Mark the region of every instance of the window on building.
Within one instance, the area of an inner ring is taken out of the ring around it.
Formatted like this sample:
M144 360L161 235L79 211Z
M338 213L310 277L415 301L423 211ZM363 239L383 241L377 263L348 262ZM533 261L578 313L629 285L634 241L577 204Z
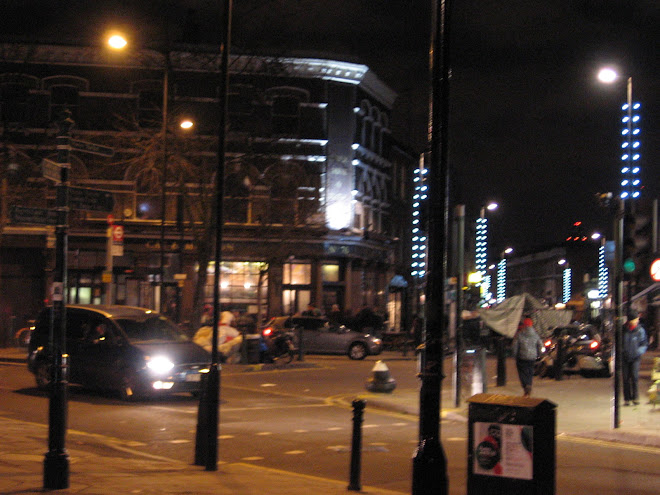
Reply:
M285 263L283 266L283 284L290 285L306 285L311 284L311 264L303 263Z
M22 74L5 73L0 75L0 121L4 123L15 123L30 121L30 89L38 89L39 79L35 77Z
M63 75L45 77L42 82L44 88L50 92L50 120L58 120L62 118L64 109L68 109L71 113L71 117L75 121L79 120L80 98L80 93L89 90L89 80L75 76Z
M324 264L322 267L322 276L324 282L340 282L340 268L338 264Z
M272 133L276 135L298 136L300 128L300 104L309 102L309 92L300 88L290 87L275 87L266 91L267 98L271 103Z
M157 128L162 127L163 82L162 80L142 80L131 83L131 93L137 95L137 120L140 127L149 128Z
M79 117L79 113L80 101L78 88L68 85L59 85L50 87L50 114L51 120L59 120L63 118L65 109L68 109L71 113L71 118L75 121L77 121Z

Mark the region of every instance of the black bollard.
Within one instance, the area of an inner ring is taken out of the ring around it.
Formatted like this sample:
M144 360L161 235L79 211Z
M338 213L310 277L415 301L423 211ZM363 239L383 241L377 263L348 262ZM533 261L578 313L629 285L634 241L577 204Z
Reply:
M559 337L556 344L557 348L556 352L555 369L555 379L560 382L563 378L563 363L565 358L564 356L565 352L564 347L564 342L562 337Z
M506 340L502 337L498 337L496 343L497 341L497 387L505 386L507 381L506 370Z
M361 426L363 419L363 412L366 405L366 400L356 399L352 401L353 411L353 430L351 454L350 477L350 481L347 490L360 491L361 489L360 479L361 465L361 451L362 435Z
M298 333L298 361L304 361L304 351L303 332L303 328L301 325L297 327Z

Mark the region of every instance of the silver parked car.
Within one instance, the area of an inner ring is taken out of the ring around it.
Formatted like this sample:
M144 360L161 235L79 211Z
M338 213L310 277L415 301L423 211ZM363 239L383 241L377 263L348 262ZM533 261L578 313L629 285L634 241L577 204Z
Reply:
M356 360L364 359L368 355L379 355L382 351L382 340L368 333L354 331L343 325L333 325L325 317L297 316L273 317L266 325L263 330L270 329L274 332L283 331L293 331L296 346L301 345L299 341L299 329L302 329L302 348L305 353L316 354L346 354L350 358Z

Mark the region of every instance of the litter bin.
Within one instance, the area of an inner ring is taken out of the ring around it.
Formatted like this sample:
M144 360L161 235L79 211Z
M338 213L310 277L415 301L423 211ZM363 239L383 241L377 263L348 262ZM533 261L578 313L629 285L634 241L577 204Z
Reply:
M247 364L256 364L260 362L260 334L249 334L246 336L247 348Z
M546 399L527 397L518 397L495 394L478 394L468 399L468 468L467 495L505 494L510 495L550 495L555 493L556 449L555 437L556 429L556 405Z

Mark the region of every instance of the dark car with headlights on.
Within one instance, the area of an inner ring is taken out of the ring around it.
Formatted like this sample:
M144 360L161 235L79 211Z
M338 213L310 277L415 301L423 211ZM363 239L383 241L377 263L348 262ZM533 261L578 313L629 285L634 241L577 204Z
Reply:
M189 339L171 320L149 309L126 306L104 305L66 305L66 351L69 367L68 381L88 388L115 391L125 400L157 395L185 392L195 395L200 392L203 374L209 371L211 357L209 353ZM45 308L38 316L28 349L28 370L34 374L38 388L46 390L50 386L52 357L48 346L51 315L51 308Z
M306 353L315 354L345 354L351 359L360 360L369 355L379 355L382 351L382 340L369 333L352 330L345 326L333 324L323 317L301 316L273 317L263 328L261 332L275 333L279 331L291 331L294 336L294 343L298 346L302 346L302 350ZM299 342L300 332L302 332L302 342Z

